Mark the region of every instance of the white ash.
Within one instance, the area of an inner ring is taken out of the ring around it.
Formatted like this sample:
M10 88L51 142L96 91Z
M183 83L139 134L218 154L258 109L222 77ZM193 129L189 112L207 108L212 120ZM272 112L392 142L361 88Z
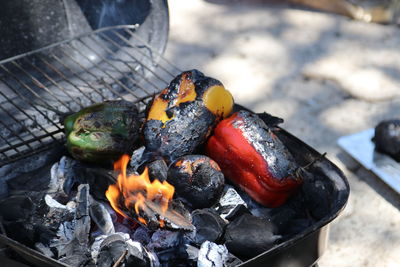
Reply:
M76 184L82 184L88 182L86 177L84 178L79 172L81 164L80 162L74 159L69 157L63 156L59 161L52 165L50 172L50 180L48 189L48 193L50 194L66 196L70 195L74 189Z
M39 242L38 242L34 244L35 249L39 251L47 257L52 258L54 257L54 253L50 250L50 248Z
M82 184L78 186L77 202L76 216L75 218L77 222L77 227L75 231L75 236L81 246L88 246L90 227L90 223L89 208L90 204L89 199L89 184Z
M188 260L195 261L199 260L198 259L199 252L199 248L196 247L189 244L185 244L184 247L185 245L185 250L188 256Z
M103 234L108 235L114 233L115 233L114 225L110 214L105 206L101 203L95 200L91 197L90 198L90 210L89 208L90 216L91 218Z
M224 190L220 199L216 205L214 205L214 207L223 219L226 219L234 215L239 209L244 208L248 208L247 204L246 203L237 191L233 187L229 185L225 185Z
M247 205L243 199L241 197L234 187L229 185L225 185L224 190L219 202L222 203L224 203L226 205L232 205L241 204L247 207Z
M113 236L117 236L126 241L130 240L130 237L128 233L125 233L117 232L111 235L101 235L95 238L95 239L91 246L90 251L92 258L93 259L95 263L97 263L98 257L99 254L101 249L104 244L103 242L108 238L113 235Z
M141 166L140 165L144 163L143 159L145 148L144 146L143 146L133 151L130 162L129 166L135 171L137 171L137 168Z
M46 194L44 198L45 202L50 209L60 209L67 210L70 212L75 212L75 208L76 208L75 202L68 202L67 205L61 204L50 195L48 194Z
M90 256L90 255L83 251L78 251L72 255L63 257L57 260L63 263L67 266L90 266L91 261Z
M64 206L66 206L68 210L75 211L76 209L77 203L74 201L70 201Z
M61 256L66 254L67 253L64 248L73 240L74 236L75 225L75 221L71 221L65 221L61 222L57 231L57 238L53 239L50 244L50 247L52 247L56 248L58 252L58 256Z
M59 179L58 173L58 169L61 163L57 162L53 164L50 170L50 179L48 187L48 192L53 194L59 191L63 188L61 187L59 181L62 179Z
M57 239L64 240L61 242L67 242L73 234L73 230L75 227L75 223L73 220L75 215L76 209L76 203L73 201L68 202L67 205L63 205L56 200L50 195L46 194L44 198L44 201L49 208L48 212L44 217L44 226L52 228L54 227L58 228L57 235Z
M160 267L161 265L159 260L157 256L154 252L148 251L146 251L148 256L150 260L151 266L149 267Z
M53 239L51 243L50 242L50 247L55 247L58 252L58 257L66 255L64 256L68 257L77 254L81 254L87 251L88 247L90 227L89 204L89 184L83 184L78 187L78 193L75 200L77 207L76 205L75 213L73 219L69 221L67 220L62 221L58 229L57 234L57 238Z
M65 180L67 176L68 169L70 165L70 159L65 156L63 156L60 160L59 162L54 163L50 170L50 180L48 188L48 193L52 194L56 194L63 193L63 187Z
M209 241L205 241L201 246L199 251L197 265L199 267L223 267L226 265L226 261L228 260L229 253L227 248L223 245L218 245L214 243Z
M125 242L128 244L128 247L131 255L137 255L135 256L139 255L131 250L137 250L143 257L147 257L149 259L150 263L150 267L159 267L160 265L158 258L155 253L149 252L141 243L136 241L133 241L130 239Z
M57 201L51 196L47 194L44 199L47 206L49 206L51 208L65 209L66 211L67 207L66 206L62 204Z
M127 233L115 233L108 236L104 235L97 237L91 247L91 254L94 261L96 265L103 260L113 260L109 258L110 256L114 258L115 254L114 248L118 250L125 248L128 253L125 258L128 262L135 262L148 263L147 267L148 266L153 267L159 267L159 262L157 258L154 253L148 252L144 246L140 243L136 241L133 241Z
M102 242L107 238L107 235L101 235L97 237L96 237L93 243L92 243L90 251L91 255L92 258L95 264L97 263L97 259L100 251Z

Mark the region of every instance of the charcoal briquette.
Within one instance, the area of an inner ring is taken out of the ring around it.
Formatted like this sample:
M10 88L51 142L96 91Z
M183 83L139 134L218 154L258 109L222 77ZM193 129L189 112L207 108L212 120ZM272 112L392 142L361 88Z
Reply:
M271 248L281 237L277 234L277 229L271 222L254 216L249 214L244 214L227 225L224 237L225 244L231 253L242 259L248 259L257 255Z
M146 246L151 250L160 250L168 248L175 247L179 246L180 243L182 238L182 234L179 232L175 231L163 230L160 229L154 232L148 245Z
M312 180L306 179L301 190L304 192L305 203L307 207L314 219L319 220L327 215L331 209L332 204L332 200L331 195L332 189L328 188L326 183L321 179L316 178Z
M155 180L156 179L162 182L166 180L167 180L168 167L166 163L163 159L159 159L152 162L147 165L149 169L149 175L151 180Z
M199 209L192 212L192 216L193 224L196 228L196 234L194 240L196 244L200 245L207 240L213 242L218 242L222 235L225 227L226 223L214 210L210 209Z
M151 232L145 227L140 226L140 227L137 228L133 234L133 240L139 242L144 245L146 245L150 242L151 238Z
M11 196L7 198L0 201L0 213L2 217L2 219L9 221L26 220L30 217L31 217L34 211L34 205L30 197L29 197L22 195L14 195L16 196ZM19 207L17 208L9 208L11 207Z

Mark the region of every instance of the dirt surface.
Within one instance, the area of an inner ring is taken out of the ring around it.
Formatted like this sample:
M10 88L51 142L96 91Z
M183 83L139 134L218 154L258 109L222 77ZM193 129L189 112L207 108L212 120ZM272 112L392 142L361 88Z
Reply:
M296 8L283 4L266 4L261 1L236 1L170 0L170 36L166 57L182 69L196 68L208 75L220 79L233 94L237 102L258 112L265 111L285 119L283 127L321 152L327 152L329 158L342 169L350 182L351 193L348 205L342 214L332 224L328 249L319 262L320 266L400 266L400 196L373 175L361 167L342 151L336 144L338 137L374 127L381 120L400 116L400 28L353 21L343 17Z

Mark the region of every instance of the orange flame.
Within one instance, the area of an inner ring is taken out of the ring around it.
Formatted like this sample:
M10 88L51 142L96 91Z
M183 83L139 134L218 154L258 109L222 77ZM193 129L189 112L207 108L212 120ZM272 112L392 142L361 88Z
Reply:
M126 169L130 159L129 155L123 155L119 160L114 163L114 169L120 172L118 176L116 184L109 186L105 194L111 205L114 210L124 217L129 218L120 208L120 201L123 200L124 206L130 210L134 210L138 216L138 219L141 223L146 224L145 219L139 216L140 209L143 209L146 201L152 201L160 204L163 214L168 208L169 204L173 197L174 191L174 187L166 181L162 182L158 180L150 181L148 173L148 168L146 167L143 173L139 175L131 175L127 176ZM160 220L160 226L163 227L164 222Z

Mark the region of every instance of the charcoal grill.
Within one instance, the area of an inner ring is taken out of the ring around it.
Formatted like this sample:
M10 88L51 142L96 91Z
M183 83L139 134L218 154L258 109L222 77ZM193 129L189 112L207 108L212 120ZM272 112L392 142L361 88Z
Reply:
M121 25L102 28L82 35L49 45L45 47L0 61L0 111L1 115L0 126L0 167L56 147L64 146L62 119L66 115L94 103L117 98L135 102L144 109L154 93L165 87L180 70L161 56L167 39L158 40L158 48L154 49L154 39L144 37L140 34L141 28L136 25ZM327 237L327 229L329 222L333 220L345 206L349 192L349 186L342 172L325 157L310 170L325 177L330 185L330 193L332 201L332 208L327 216L287 241L240 265L240 266L308 266L314 264L322 253ZM319 153L286 131L280 130L279 136L295 155L298 162L304 165L322 157ZM11 247L32 264L39 266L65 265L41 255L14 241L2 236L0 242Z

